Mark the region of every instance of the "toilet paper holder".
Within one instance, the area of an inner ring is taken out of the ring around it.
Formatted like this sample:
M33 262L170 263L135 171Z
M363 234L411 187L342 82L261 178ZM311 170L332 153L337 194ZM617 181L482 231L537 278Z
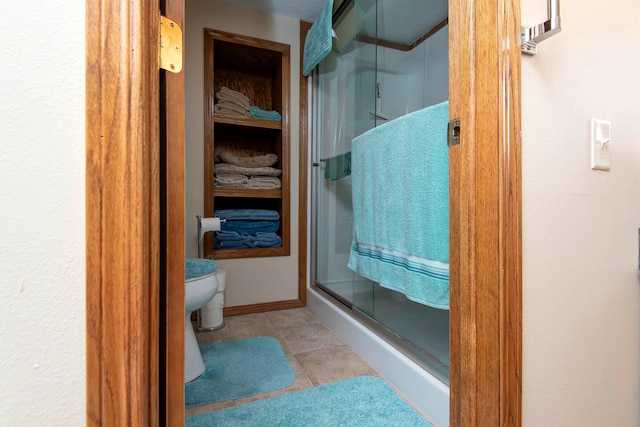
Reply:
M223 219L216 217L204 218L200 215L196 215L197 223L198 247L198 258L203 258L203 238L205 233L213 231L219 231L221 228L220 224L225 223L227 219Z

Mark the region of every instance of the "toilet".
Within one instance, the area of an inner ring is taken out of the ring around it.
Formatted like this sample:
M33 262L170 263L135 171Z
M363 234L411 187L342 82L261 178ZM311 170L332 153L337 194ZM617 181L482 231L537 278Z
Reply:
M195 380L205 371L205 367L190 318L192 312L201 308L213 298L217 292L219 285L216 273L218 265L216 261L208 259L192 258L187 258L185 264L185 362L184 377L185 383Z

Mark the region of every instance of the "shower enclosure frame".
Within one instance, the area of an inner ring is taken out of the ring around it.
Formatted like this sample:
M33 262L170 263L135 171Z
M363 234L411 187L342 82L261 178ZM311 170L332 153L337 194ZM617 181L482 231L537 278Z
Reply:
M450 264L451 268L450 351L450 425L455 426L496 425L520 426L522 422L522 340L521 165L520 0L477 0L473 2L449 0L449 87L450 119L460 119L460 144L450 148ZM307 204L308 154L308 107L306 98L301 104L300 139L300 213L307 214ZM299 247L307 258L307 237L305 229L304 241L300 240ZM301 47L310 25L301 22ZM307 80L301 76L300 94L308 93Z
M451 116L461 119L461 144L452 150L451 182L456 188L452 195L451 228L452 303L451 308L451 426L501 425L521 426L521 269L520 0L449 0L450 80L459 83L450 89ZM92 158L87 156L88 185L99 180L100 188L121 188L123 174L105 174L91 178L100 170L127 170L129 188L136 188L135 203L106 191L94 191L87 185L86 218L97 221L87 229L86 242L87 425L160 425L164 416L168 425L180 425L184 417L184 388L181 363L169 363L160 367L154 354L164 352L179 361L180 354L171 353L184 340L182 327L161 332L157 316L149 314L149 297L158 302L157 280L162 271L177 295L160 303L158 315L178 319L183 314L180 287L183 291L184 264L169 256L159 263L158 245L149 248L149 228L142 234L133 220L119 227L99 226L112 218L139 218L144 211L148 226L158 231L161 215L155 187L145 185L150 171L157 172L146 157L140 162L130 162L126 156ZM116 7L110 0L86 0L87 92L94 95L86 105L87 153L98 152L112 142L105 153L129 153L131 141L157 143L160 121L158 87L157 55L149 54L157 44L158 0L128 3ZM184 103L176 102L171 109L176 141L167 157L178 169L184 161L180 135L184 135ZM306 163L300 162L300 225L306 224ZM185 186L173 185L165 208L182 212ZM164 0L164 9L169 17L183 23L184 0ZM300 157L306 159L307 102L301 97ZM306 229L301 231L299 280L306 283ZM176 253L183 247L184 232L179 222L169 235ZM182 76L167 80L167 91L179 98L184 95ZM112 73L113 64L122 64L122 58L135 58L126 63L128 73ZM122 252L122 246L139 255L132 259ZM156 280L144 280L131 287L132 279L142 276ZM301 94L307 93L305 79L300 77ZM113 202L116 206L105 214L101 209ZM118 88L112 93L101 93L100 88ZM118 134L113 141L98 136ZM113 268L114 260L121 262L122 268ZM301 30L310 26L301 22Z

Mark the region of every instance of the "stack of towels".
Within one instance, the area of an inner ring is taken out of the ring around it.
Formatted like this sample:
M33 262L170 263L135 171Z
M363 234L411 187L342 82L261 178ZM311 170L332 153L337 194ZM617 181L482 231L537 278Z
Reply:
M257 118L280 121L282 116L276 111L270 111L264 110L256 106L251 106L251 100L245 95L239 92L223 86L220 90L215 93L217 102L214 106L214 111L217 113L236 116Z
M216 157L223 162L214 164L214 186L220 188L239 188L262 189L280 189L282 185L279 177L282 173L281 169L271 167L278 162L278 156L275 154L269 154L246 157L238 156L230 153L220 152Z
M276 111L267 111L260 108L256 106L252 106L249 111L252 118L256 118L272 120L279 121L281 120L281 115Z
M227 220L221 224L221 230L215 232L214 243L214 249L220 249L261 248L282 247L282 239L276 233L280 226L280 216L278 212L274 210L260 209L224 209L215 211L214 216Z
M241 93L223 86L215 95L218 101L214 107L214 111L218 113L237 116L251 117L249 111L251 107L249 98Z

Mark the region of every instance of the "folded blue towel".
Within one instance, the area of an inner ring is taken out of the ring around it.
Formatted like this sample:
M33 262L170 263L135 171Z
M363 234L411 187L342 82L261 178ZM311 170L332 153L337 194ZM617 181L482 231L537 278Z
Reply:
M252 118L258 118L272 120L281 121L281 114L276 111L267 111L260 108L256 106L252 106L249 111Z
M340 179L350 175L351 173L351 152L347 152L327 159L325 161L325 179L334 180Z
M282 243L281 237L274 233L260 233L262 232L254 234L256 235L247 236L246 244L250 247L280 247Z
M214 249L232 249L249 248L282 247L282 239L274 232L257 232L253 234L241 234L234 231L219 231L215 233L214 244Z
M280 219L280 216L278 212L274 210L260 209L222 209L214 211L214 216L222 219L231 220L271 220L271 221Z
M361 275L385 287L403 293L411 300L437 308L449 309L449 201L447 127L449 111L447 101L404 116L372 129L354 139L352 143L352 196L354 215L354 231L349 263L349 267Z
M240 234L254 234L258 232L263 232L267 233L272 232L276 232L280 226L280 220L272 221L267 221L259 220L261 221L243 220L228 220L224 223L221 223L221 229L224 231L234 231Z
M229 231L221 230L215 232L215 238L222 241L239 241L244 242L245 238L239 233L235 231Z
M332 48L332 35L333 31L332 26L333 0L329 0L323 9L321 13L307 33L304 45L303 66L303 75L308 76L313 69L329 54Z
M214 249L234 249L249 248L249 247L244 240L240 241L221 241L217 239L214 239Z

